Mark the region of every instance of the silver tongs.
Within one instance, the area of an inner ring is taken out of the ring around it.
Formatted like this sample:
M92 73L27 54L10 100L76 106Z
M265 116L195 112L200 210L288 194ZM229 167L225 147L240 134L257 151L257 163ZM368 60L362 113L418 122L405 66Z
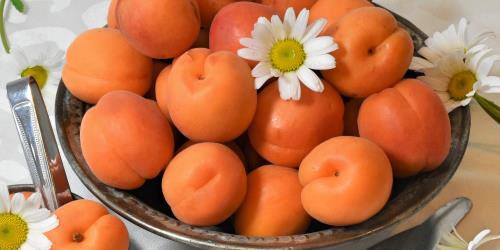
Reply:
M66 176L61 157L44 102L38 85L32 76L11 82L7 84L7 96L10 103L17 129L28 166L36 191L39 191L42 195L45 207L52 211L72 200L72 196Z

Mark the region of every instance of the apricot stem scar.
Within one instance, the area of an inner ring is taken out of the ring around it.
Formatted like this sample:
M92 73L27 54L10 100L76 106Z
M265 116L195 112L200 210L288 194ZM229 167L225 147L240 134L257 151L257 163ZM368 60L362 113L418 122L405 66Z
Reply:
M82 242L84 239L83 235L77 232L78 233L73 233L72 238L73 241L76 242Z

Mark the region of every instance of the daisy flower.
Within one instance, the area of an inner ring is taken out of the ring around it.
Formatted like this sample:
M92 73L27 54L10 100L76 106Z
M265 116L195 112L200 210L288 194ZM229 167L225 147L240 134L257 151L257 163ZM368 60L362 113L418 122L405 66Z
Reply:
M240 43L245 47L237 51L238 55L242 58L259 62L252 71L252 76L255 77L255 86L257 90L264 85L266 81L273 77L278 77L278 84L281 98L285 100L299 100L301 95L300 82L313 91L318 92L323 92L324 88L323 83L313 70L326 70L335 68L336 62L334 57L330 53L338 49L338 45L336 44L331 36L318 36L324 28L327 23L326 19L319 19L308 26L309 10L303 9L297 17L292 7L286 10L283 23L276 14L269 20L264 17L260 17L255 25L250 38L241 38Z
M42 43L36 44L20 48L14 48L11 54L3 55L0 65L2 69L2 73L0 76L0 83L4 84L22 77L32 76L37 82L40 88L50 115L54 113L54 102L58 84L60 82L62 67L64 60L64 52L59 48L55 42L44 42Z
M494 33L488 32L483 33L473 38L469 38L468 33L468 22L465 18L461 18L457 26L453 24L448 27L444 32L436 32L425 41L425 46L418 50L418 54L425 58L414 57L411 64L410 69L417 70L423 68L431 67L443 57L456 52L470 53L474 53L482 49L486 49L488 47L481 43L494 36Z
M500 239L500 235L495 235L487 236L492 232L488 229L486 229L477 234L472 241L466 242L458 233L454 228L452 233L448 233L443 236L438 244L435 248L437 250L475 250L485 243L498 239Z
M496 61L500 60L500 55L494 55L486 56L490 52L489 48L473 54L469 53L465 56L460 52L455 52L444 57L435 63L433 67L421 69L420 72L424 73L424 76L419 76L418 78L432 87L436 93L440 98L449 112L460 106L464 106L468 105L477 92L488 93L500 93L500 77L488 75Z
M486 45L481 43L493 35L489 32L484 33L473 39L469 39L467 33L467 21L462 18L457 27L453 24L445 31L435 33L425 41L426 46L417 51L423 57L414 57L411 64L410 69L425 74L418 78L432 87L441 99L449 113L459 106L465 106L469 104L473 98L477 101L484 110L496 121L500 124L500 109L497 105L481 96L480 93L500 93L500 77L490 75L490 71L495 63L500 60L500 54L491 54L492 50Z
M57 217L45 208L41 208L42 198L40 193L33 193L29 198L25 200L24 195L20 193L16 193L10 200L8 189L5 184L0 183L0 249L40 250L47 250L51 248L52 243L43 233L51 230L57 227L59 223Z

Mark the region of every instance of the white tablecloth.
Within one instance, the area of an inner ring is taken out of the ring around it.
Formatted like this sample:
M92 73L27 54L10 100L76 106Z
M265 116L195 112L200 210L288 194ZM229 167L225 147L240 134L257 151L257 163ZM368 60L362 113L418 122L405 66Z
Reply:
M472 127L469 147L459 170L448 186L437 199L414 219L414 224L429 215L435 208L454 197L465 195L473 199L474 205L472 213L461 223L459 230L469 239L482 228L492 228L494 233L500 234L500 217L498 213L500 205L500 127L481 110L474 102L471 106L472 112ZM12 44L23 46L48 40L56 42L63 51L78 34L90 28L101 27L106 23L106 14L110 0L24 0L29 9L27 15L22 15L12 10L10 6L6 10L7 20L6 27ZM422 0L418 1L402 0L378 0L376 2L394 11L410 20L428 34L445 28L452 23L457 23L460 17L465 17L471 21L471 30L473 34L489 30L500 34L500 1L496 0L473 1L469 0ZM0 82L0 180L9 184L31 183L26 164L5 96L5 82ZM162 239L127 222L131 238L132 249L190 249L180 244ZM66 162L65 166L72 191L86 198L94 199L90 192L85 188ZM500 36L490 41L491 46L500 52ZM486 245L484 249L493 249L500 248L500 243ZM500 104L500 96L488 96ZM2 49L0 53L0 62L6 57ZM495 71L500 74L500 68L498 64Z

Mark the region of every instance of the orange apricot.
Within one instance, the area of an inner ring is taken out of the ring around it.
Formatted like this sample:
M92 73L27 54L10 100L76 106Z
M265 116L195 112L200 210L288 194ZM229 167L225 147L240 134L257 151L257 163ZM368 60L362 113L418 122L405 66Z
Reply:
M278 14L283 18L286 11L289 7L293 8L296 14L297 14L303 9L310 9L317 0L259 0L258 2L271 7L278 12Z
M316 93L303 86L300 101L286 101L280 98L277 82L274 82L263 89L259 94L256 114L248 131L248 135L251 143L255 149L263 158L276 165L291 167L298 167L303 158L316 146L322 142L332 137L341 135L343 130L343 117L344 109L342 100L336 90L324 81L325 89L323 93Z
M173 65L164 92L167 105L172 121L183 134L190 139L196 141L226 142L235 139L247 129L255 113L257 96L249 66L235 54L224 51L214 52L204 48L197 48L188 51L177 59Z
M168 65L170 66L165 67L158 76L156 80L155 90L155 94L158 105L163 113L167 118L170 122L171 120L168 110L167 101L167 90L168 78L170 74L172 67L172 65Z
M395 177L406 177L418 174L423 171L429 171L438 167L447 157L451 144L451 129L448 115L438 96L427 86L421 81L414 79L406 79L397 84L394 88L390 88L369 97L364 101L359 111L358 124L360 136L368 139L379 145L385 152L391 161Z
M258 168L250 173L247 178L247 193L244 201L236 213L234 223L235 229L237 234L248 236L270 237L271 236L284 236L300 234L305 232L310 222L310 218L302 206L301 199L301 193L302 187L299 181L297 170L286 167L267 165Z
M360 108L364 99L359 99L353 98L345 103L344 122L344 131L343 135L350 136L359 136L359 134L357 122L359 111Z
M82 153L93 174L101 181L110 186L122 189L134 189L140 187L146 180L156 177L167 164L173 155L174 144L172 131L167 120L160 110L155 102L126 91L113 91L106 95L93 107L86 112L81 123L80 134Z
M409 34L399 26L392 14L382 8L372 7L363 7L351 11L327 29L324 34L334 37L339 46L338 50L331 53L337 60L336 69L322 71L322 76L331 83L344 95L358 98L367 96L393 86L400 81L408 69L413 55L413 43Z
M327 27L332 26L336 23L345 15L351 11L358 8L365 7L369 7L374 5L366 0L317 0L310 10L310 20L312 21L316 20L320 18L324 18L328 20Z
M70 92L79 99L85 102L93 104L97 103L102 96L114 90L125 90L133 92L139 95L143 95L147 92L151 85L152 69L152 60L144 56L134 49L121 34L118 30L107 28L100 28L87 31L76 38L67 50L66 61L62 72L62 76L64 83Z
M230 148L233 152L237 154L237 155L245 166L245 156L240 148L234 141L230 141L223 144L224 145ZM191 140L189 140L182 145L181 146L177 151L178 152L179 152L187 148L196 144L198 144L199 143Z
M118 26L116 18L116 7L119 0L111 0L110 7L109 5L107 19L108 27L111 28L118 28Z
M127 229L122 221L115 216L111 215L104 206L94 201L88 200L75 200L64 205L56 210L55 214L58 218L59 222L59 226L45 234L52 243L52 250L84 250L88 249L97 250L107 250L111 249L118 250L127 250L129 246L129 238Z
M382 209L390 197L393 180L390 162L382 149L365 138L342 136L330 139L317 146L303 160L299 169L299 176L303 189L301 195L302 204L309 215L323 223L334 226L346 226L360 223L370 218Z
M165 199L170 206L175 217L185 223L196 226L210 226L218 224L229 218L237 209L243 201L245 196L247 179L243 164L236 154L228 147L217 143L198 143L183 150L176 155L169 164L164 174L162 182L162 188Z
M198 5L199 7L201 20L201 24L202 28L206 28L209 29L211 25L213 19L219 10L223 8L225 6L234 2L240 1L242 0L197 0Z
M200 18L198 6L196 0L177 0L173 1L157 0L120 0L117 6L116 14L118 22L119 29L129 41L131 45L144 54L150 57L160 59L174 58L188 50L197 38L200 28Z
M240 2L236 2L225 6L218 12L214 18L210 29L209 48L214 51L230 51L237 54L237 50L244 47L240 43L240 39L246 37L250 37L258 18L262 16L270 19L272 15L277 14L273 9L268 6L262 4L244 1ZM248 64L253 67L257 64L255 61L246 60Z

